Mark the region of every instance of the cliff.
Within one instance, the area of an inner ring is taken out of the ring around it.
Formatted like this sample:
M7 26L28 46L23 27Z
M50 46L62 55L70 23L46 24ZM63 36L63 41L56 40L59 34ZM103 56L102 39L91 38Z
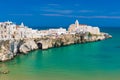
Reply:
M19 47L19 52L27 54L25 53L27 53L32 50L38 49L38 47L34 40L35 39L26 39L28 40L24 40L23 42Z
M14 55L11 51L9 45L10 44L9 41L0 41L0 61L5 61L13 58Z
M23 40L14 40L0 41L0 61L6 61L11 59L15 57L14 56L18 55L16 54L24 53L24 54L28 53L28 52L33 50L38 49L37 45L34 41L33 39L25 39Z
M23 53L21 54L26 54L30 51L38 49L47 49L57 47L65 46L67 45L81 43L90 42L102 40L109 38L111 38L111 36L110 35L105 33L101 33L100 35L94 35L89 33L79 34L81 33L77 34L79 33L75 34L67 34L56 36L45 36L41 38L33 39L28 39L18 40L14 40L0 41L0 61L6 61L11 59L18 54Z

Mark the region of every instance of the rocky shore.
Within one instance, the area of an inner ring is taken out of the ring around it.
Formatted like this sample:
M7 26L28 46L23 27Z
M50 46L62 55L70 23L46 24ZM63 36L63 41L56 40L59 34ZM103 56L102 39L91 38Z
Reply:
M39 38L32 38L28 39L14 40L16 39L12 40L0 41L0 60L1 62L10 60L14 58L17 54L26 54L30 51L38 49L45 50L51 48L65 46L67 45L76 44L90 42L98 41L103 40L109 38L113 37L112 36L106 33L102 33L98 35L94 35L89 33L80 34L82 33L77 33L75 34L62 34L58 36L46 36Z

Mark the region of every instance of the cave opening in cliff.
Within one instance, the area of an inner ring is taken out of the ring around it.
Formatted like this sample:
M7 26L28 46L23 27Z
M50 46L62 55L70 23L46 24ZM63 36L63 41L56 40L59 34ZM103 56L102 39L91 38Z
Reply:
M42 43L37 43L39 49L42 49Z
M81 42L84 42L84 36L82 36L84 35L80 36L81 40Z

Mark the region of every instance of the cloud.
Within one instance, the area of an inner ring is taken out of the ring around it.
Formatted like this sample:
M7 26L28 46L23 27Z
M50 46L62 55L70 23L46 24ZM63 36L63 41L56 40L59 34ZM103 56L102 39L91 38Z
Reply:
M57 17L61 16L65 16L61 14L41 14L39 15L46 16L52 16L56 17L57 15Z
M120 14L120 12L111 12L110 14L117 15L115 14Z
M96 18L101 18L112 19L120 19L120 16L93 16Z
M81 16L73 15L69 15L57 14L41 14L39 15L46 16L59 17L65 17L74 18L78 18L91 19L120 19L120 16Z
M59 4L47 4L50 6L59 6Z
M84 13L89 13L94 12L96 11L88 10L80 10L77 12Z
M69 15L75 13L92 13L96 11L88 10L78 10L66 9L53 9L47 8L49 9L45 8L47 9L41 9L42 12L53 13L57 14L55 13L60 14L68 14Z
M52 13L65 14L70 14L74 11L72 10L59 10L49 9L47 10L47 9L42 11Z
M90 19L94 18L101 19L120 19L120 16L76 16L70 15L72 16L67 16L69 17L82 18L86 18Z
M14 16L33 16L33 14L9 14L7 15Z
M91 16L81 16L69 15L58 14L54 14L48 13L49 14L45 13L47 14L39 14L43 16L47 16L58 17L67 17L74 18L72 17L77 18L94 18Z

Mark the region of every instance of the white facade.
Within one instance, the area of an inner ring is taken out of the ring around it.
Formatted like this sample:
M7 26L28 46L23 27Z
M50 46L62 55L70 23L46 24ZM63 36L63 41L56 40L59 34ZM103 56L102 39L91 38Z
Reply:
M7 21L9 22L4 22L0 23L0 39L3 40L1 39L5 40L10 39L14 37L14 34L16 30L16 25L11 22Z
M17 25L9 21L7 22L1 22L0 25L0 40L5 40L14 39L18 39L31 38L37 38L41 36L38 34L38 30L33 30L32 28L28 28L26 25L25 27L23 23L20 24L22 25Z
M41 30L37 32L40 36L45 36L49 35L49 31L47 30Z
M0 25L0 40L5 40L14 39L18 39L33 38L39 38L43 36L54 35L69 34L67 33L75 34L76 32L78 33L83 32L81 33L90 32L92 34L100 34L100 29L98 27L94 27L86 25L82 25L78 23L80 22L77 20L76 19L75 24L71 24L68 30L68 32L66 29L62 28L56 29L43 30L37 31L39 30L34 30L31 28L29 28L22 23L20 24L22 25L17 25L12 22L9 21L5 22L1 22Z
M92 34L100 34L100 29L98 27L94 27L86 25L83 25L79 24L78 19L77 21L76 19L75 24L71 24L68 30L70 30L68 31L73 33L74 32L79 32L77 33L81 32L85 33L86 32L90 32Z
M58 34L56 35L66 34L67 30L63 28L58 28L60 29L49 29L49 34Z
M76 27L78 28L79 26L79 21L77 19L75 22Z

